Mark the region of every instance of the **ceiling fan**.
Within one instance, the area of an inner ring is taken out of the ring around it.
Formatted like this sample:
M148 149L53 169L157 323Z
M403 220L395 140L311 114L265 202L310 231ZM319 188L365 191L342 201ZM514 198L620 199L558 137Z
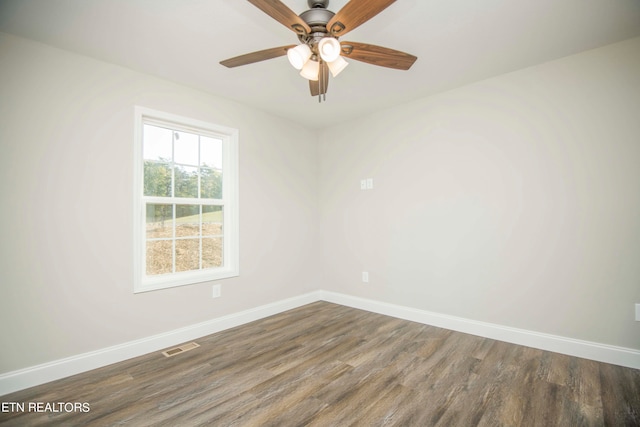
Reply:
M348 58L379 66L402 70L408 70L416 60L416 56L403 52L379 46L364 43L338 40L343 36L375 16L392 4L395 0L350 0L339 12L335 13L327 9L330 0L307 0L309 10L297 15L279 0L247 0L252 4L297 34L300 44L283 46L249 53L221 61L220 64L230 68L262 61L287 55L291 65L300 70L300 74L309 80L311 96L318 96L320 103L325 96L328 88L329 72L335 77L348 65L344 58Z

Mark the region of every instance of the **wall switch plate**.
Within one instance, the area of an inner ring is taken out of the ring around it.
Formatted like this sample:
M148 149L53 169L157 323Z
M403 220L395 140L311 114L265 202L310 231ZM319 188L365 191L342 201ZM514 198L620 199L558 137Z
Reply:
M221 295L221 284L214 284L212 287L212 298L219 298Z
M367 189L367 181L366 179L362 179L360 182L360 189L363 190Z
M368 272L362 272L362 282L367 283L369 282L369 276Z
M366 188L368 189L372 189L373 187L373 180L372 178L368 178L367 180L366 178Z
M640 321L640 304L635 304L635 319L636 321Z

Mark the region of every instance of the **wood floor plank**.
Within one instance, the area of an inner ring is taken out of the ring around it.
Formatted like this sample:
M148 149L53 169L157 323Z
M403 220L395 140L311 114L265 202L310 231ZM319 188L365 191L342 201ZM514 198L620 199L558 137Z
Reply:
M1 397L1 402L88 402L90 412L0 412L0 426L117 426L200 426L429 426L640 426L640 371L492 340L324 302L318 302L198 339L199 348L170 358L154 353Z
M600 376L602 391L603 417L606 425L617 426L640 426L640 370L635 370L607 364L599 364Z

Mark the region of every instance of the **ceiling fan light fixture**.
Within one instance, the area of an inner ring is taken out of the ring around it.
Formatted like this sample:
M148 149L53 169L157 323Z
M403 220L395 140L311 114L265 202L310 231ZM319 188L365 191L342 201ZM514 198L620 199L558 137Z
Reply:
M325 62L329 63L334 61L340 56L341 48L339 41L335 38L331 37L325 37L320 40L318 45L318 49L321 57Z
M339 57L335 60L327 63L329 69L333 77L335 77L350 64L341 56L337 56Z
M313 55L309 46L305 44L301 44L297 46L288 50L287 52L287 56L290 63L293 67L299 70L303 68L305 64L309 62L309 58Z
M344 58L348 58L378 66L408 71L417 59L414 55L381 46L346 41L341 43L338 39L376 16L396 0L344 0L345 4L336 14L327 8L330 0L306 0L310 9L298 15L284 3L294 0L249 0L253 5L296 34L300 44L293 44L257 51L220 61L221 65L230 68L254 63L287 55L292 66L300 71L300 75L309 80L309 89L312 96L318 96L320 101L326 97L330 72L335 78L348 64Z
M317 81L319 77L319 62L314 60L308 60L304 65L300 73L301 76L309 80Z

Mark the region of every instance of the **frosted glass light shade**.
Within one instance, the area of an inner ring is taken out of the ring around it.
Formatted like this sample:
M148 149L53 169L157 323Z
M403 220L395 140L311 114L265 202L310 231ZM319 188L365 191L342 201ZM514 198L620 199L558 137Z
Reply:
M317 81L319 77L319 63L313 60L309 60L304 65L300 73L300 75L309 80Z
M312 54L311 50L308 45L302 44L287 50L287 56L290 63L293 67L299 70L307 63Z
M339 57L335 60L327 64L329 69L330 70L333 77L335 77L350 64L341 56L337 56Z
M321 57L324 61L328 63L336 60L340 56L341 48L340 44L338 40L332 37L326 37L321 39L318 45L318 49Z

